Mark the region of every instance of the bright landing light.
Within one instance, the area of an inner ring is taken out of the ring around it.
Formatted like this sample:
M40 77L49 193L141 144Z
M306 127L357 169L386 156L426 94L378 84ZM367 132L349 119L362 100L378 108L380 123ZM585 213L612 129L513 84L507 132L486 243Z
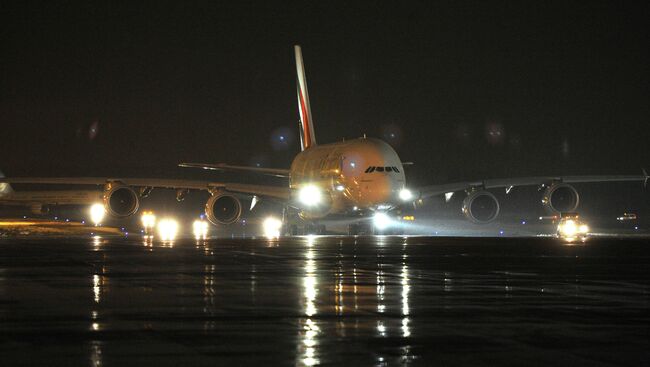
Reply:
M389 216L385 213L379 212L374 215L373 220L374 225L377 229L381 230L385 229L389 226L390 222L390 220Z
M156 218L152 211L144 211L141 217L142 224L144 228L147 232L152 228L155 226Z
M564 239L570 242L574 240L578 237L586 238L589 228L586 224L577 222L574 220L570 219L560 223L558 226L558 235Z
M282 222L278 219L273 217L269 217L264 220L263 224L263 228L264 234L267 238L278 238L280 235L280 231L282 226Z
M404 188L405 189L400 190L399 194L399 198L403 201L410 201L413 197L413 196L412 192L408 189Z
M157 227L159 236L160 236L162 241L169 241L174 240L178 232L178 222L173 219L166 218L159 221Z
M307 206L313 206L317 205L321 202L322 198L322 194L320 189L315 185L311 184L303 187L299 190L298 194L298 198L301 203Z
M203 220L195 220L193 224L193 231L194 235L197 240L202 239L206 239L207 237L209 227L208 222L207 222Z
M95 225L99 225L103 220L105 216L105 209L104 205L97 203L91 206L90 210L90 214L91 220Z

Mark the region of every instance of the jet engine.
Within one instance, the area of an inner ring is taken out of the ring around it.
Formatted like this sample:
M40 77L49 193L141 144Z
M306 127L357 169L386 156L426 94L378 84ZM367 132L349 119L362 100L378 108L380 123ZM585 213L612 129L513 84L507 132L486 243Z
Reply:
M498 200L491 192L483 190L472 191L464 200L463 203L462 211L466 218L475 223L487 223L492 221L497 218L500 208Z
M572 212L577 209L579 202L579 195L576 189L571 185L564 183L554 183L546 188L542 199L542 203L546 209L553 213Z
M127 217L136 213L139 207L139 196L134 189L128 186L120 184L108 184L104 190L103 199L104 207L109 214L116 217Z
M215 194L209 198L206 204L205 211L207 217L210 222L214 224L228 225L237 221L240 217L242 213L242 208L241 201L236 197L232 195L221 193Z

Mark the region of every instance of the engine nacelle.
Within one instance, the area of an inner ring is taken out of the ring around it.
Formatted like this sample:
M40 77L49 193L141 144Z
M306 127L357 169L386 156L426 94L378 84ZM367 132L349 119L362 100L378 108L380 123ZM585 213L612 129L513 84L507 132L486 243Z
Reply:
M104 206L108 214L117 217L127 217L136 213L139 207L139 196L134 189L128 186L120 184L108 184L104 190L103 199Z
M500 209L499 203L496 197L491 192L483 190L472 191L464 200L463 203L462 211L466 218L475 223L488 223L496 219L499 213Z
M240 217L242 213L242 208L241 201L236 197L232 195L221 193L223 194L215 194L209 198L206 204L205 211L207 217L210 222L216 225L220 224L223 225L228 225L237 221Z
M573 212L577 209L579 202L579 195L576 189L571 185L564 183L556 183L547 187L542 198L542 203L546 209L553 213Z

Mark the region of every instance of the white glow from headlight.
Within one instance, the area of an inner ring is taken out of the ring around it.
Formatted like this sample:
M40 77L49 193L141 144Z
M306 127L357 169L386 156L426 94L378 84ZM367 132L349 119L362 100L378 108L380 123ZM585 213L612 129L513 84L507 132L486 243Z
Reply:
M321 202L322 198L322 192L316 185L310 184L305 186L300 189L298 195L299 201L303 204L307 206L313 206L317 205Z
M568 242L572 242L577 239L586 240L589 229L588 225L572 219L569 219L565 221L561 221L557 228L558 236Z
M147 231L154 227L156 222L156 218L152 211L144 211L141 217L141 221L144 228Z
M159 235L162 241L170 241L174 240L178 232L178 223L175 219L166 218L159 221L157 227Z
M277 238L280 236L280 232L282 225L282 221L274 217L267 217L263 222L263 229L264 235L268 238Z
M578 232L578 228L573 220L567 220L567 221L560 225L559 232L565 237L572 237Z
M373 220L374 225L377 229L382 230L387 228L390 224L390 217L385 213L379 212L374 215Z
M95 225L99 225L103 220L105 216L106 211L104 205L100 204L101 203L96 203L91 206L90 210L90 214L91 220Z
M403 201L408 201L412 200L413 196L412 192L408 189L404 188L405 189L400 190L399 194L399 198Z
M193 224L193 231L194 235L197 240L202 239L206 239L208 234L209 225L207 221L201 220L195 220Z

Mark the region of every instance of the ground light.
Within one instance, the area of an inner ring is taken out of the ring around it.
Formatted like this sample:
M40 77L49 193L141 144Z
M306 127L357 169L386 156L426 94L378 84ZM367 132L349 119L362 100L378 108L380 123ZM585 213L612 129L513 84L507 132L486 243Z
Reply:
M198 219L200 220L195 220L193 224L193 231L195 238L195 239L199 240L202 239L206 239L208 234L209 226L208 222L204 220Z
M95 225L96 226L100 224L103 220L105 216L106 211L104 205L103 205L99 203L95 203L97 204L93 204L90 208L90 214L91 220Z
M277 238L280 236L280 232L282 225L282 221L274 217L267 217L263 222L263 229L264 235L268 238Z
M155 215L150 211L144 211L141 217L141 221L145 231L145 235L149 235L151 234L151 230L155 227L156 219Z
M179 227L177 221L170 218L166 218L159 221L157 227L158 231L158 235L159 235L162 241L170 241L174 240L178 232Z

